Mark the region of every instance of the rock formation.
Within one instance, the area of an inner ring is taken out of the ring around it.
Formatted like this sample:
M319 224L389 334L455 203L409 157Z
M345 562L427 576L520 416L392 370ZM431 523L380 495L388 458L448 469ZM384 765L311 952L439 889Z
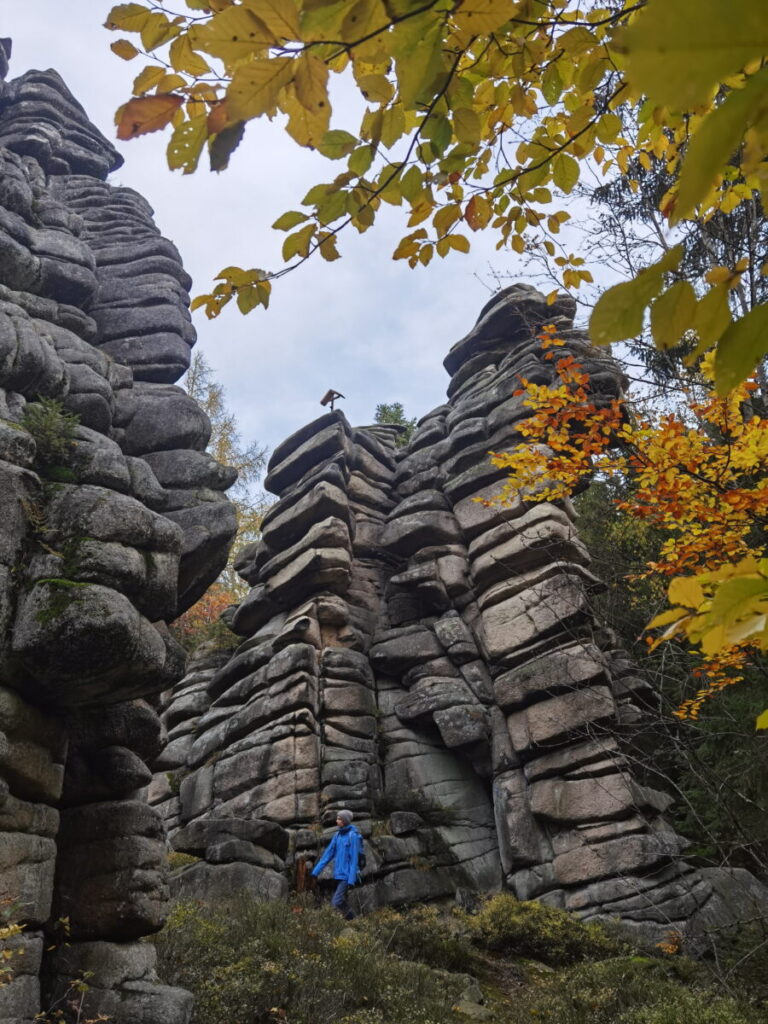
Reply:
M233 510L224 493L235 475L204 453L211 427L204 412L174 383L186 369L195 337L188 311L189 281L174 245L159 234L146 201L131 189L111 186L105 179L122 161L54 71L32 72L6 83L8 44L4 42L0 62L0 494L3 524L0 546L0 900L25 931L11 943L20 950L11 984L0 988L0 1023L25 1024L61 997L83 972L91 972L85 1008L121 1024L152 1021L184 1024L190 1015L190 995L157 983L153 946L137 941L162 926L168 897L166 844L162 819L140 796L163 741L156 698L183 675L186 657L165 626L199 597L222 568L235 527ZM64 916L69 920L69 942L51 924Z
M644 775L642 743L656 694L607 631L595 621L589 596L600 587L575 528L570 504L494 503L504 475L487 456L525 442L517 426L530 413L516 392L520 375L544 384L555 376L537 335L544 324L554 323L566 347L587 369L596 398L620 394L624 382L617 364L573 327L574 301L563 296L551 307L536 289L516 284L490 299L473 330L451 349L444 363L450 377L447 402L422 418L407 448L395 448L396 426L351 427L341 411L330 412L292 435L273 453L265 486L280 498L265 519L261 541L243 553L236 568L253 589L227 620L244 641L233 655L205 653L166 698L162 715L171 741L159 759L149 798L166 819L174 848L200 858L171 880L177 894L220 899L239 889L278 897L306 876L304 861L316 857L341 806L352 809L367 840L368 861L359 898L364 908L505 886L522 899L537 898L592 920L615 916L647 935L687 929L703 906L722 920L722 892L740 879L721 873L714 897L712 879L683 862L682 841L663 817L672 797Z

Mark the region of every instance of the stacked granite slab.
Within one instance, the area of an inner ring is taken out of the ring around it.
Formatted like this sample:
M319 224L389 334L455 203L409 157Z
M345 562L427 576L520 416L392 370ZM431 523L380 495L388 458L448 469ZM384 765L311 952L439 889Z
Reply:
M105 1014L118 1024L159 1020L180 1024L190 1017L189 995L158 984L151 946L139 940L162 927L168 899L166 845L162 817L141 798L164 740L154 701L184 674L185 657L165 625L191 604L220 571L236 524L224 491L235 475L203 453L211 430L206 416L175 383L187 364L191 342L186 276L174 247L159 235L146 202L129 189L111 187L104 178L123 161L53 71L0 82L0 468L3 527L0 559L0 899L12 901L14 915L24 926L12 984L0 989L0 1022L26 1022L63 995L82 972L92 973L82 1015ZM27 415L44 398L60 403L48 409L48 436L30 433ZM53 924L67 916L71 934L65 947ZM71 438L57 408L77 415ZM55 457L45 448L64 435Z
M341 412L331 412L291 437L274 451L265 485L280 497L264 519L261 542L242 553L237 569L253 588L229 621L234 631L247 638L232 658L217 670L207 653L173 691L162 715L172 739L162 756L149 798L169 822L174 849L202 858L184 870L174 884L180 894L225 898L238 884L271 896L286 892L290 880L300 885L308 858L315 858L340 807L352 809L365 836L373 840L365 900L371 904L453 892L457 884L494 887L500 880L491 802L469 765L399 720L381 697L369 653L382 610L382 596L395 562L381 549L380 538L393 498L395 428L352 429ZM399 820L399 834L377 835L383 802L402 805L400 789L427 814L439 811L445 820L430 823L415 813ZM413 773L391 772L396 791L388 792L383 781L387 761L395 762L410 751ZM455 807L455 820L448 821L448 806Z
M539 337L543 325L553 323L562 342L554 357L573 356L587 369L596 403L619 395L625 383L616 363L573 327L574 302L564 296L550 307L535 289L518 284L492 297L472 331L452 348L444 364L451 376L446 403L422 418L407 448L395 449L396 427L352 428L337 410L294 433L273 455L266 484L280 498L265 520L262 540L242 554L236 567L253 589L227 620L244 642L220 667L204 661L169 694L163 714L173 737L149 797L169 823L174 848L200 858L172 881L177 893L218 898L245 881L254 891L277 893L304 882L306 866L327 839L338 807L352 808L370 849L359 900L366 906L443 896L459 888L490 890L501 886L591 919L617 916L650 935L683 928L703 905L714 909L712 884L682 860L682 842L664 819L672 798L655 783L646 743L656 695L641 674L594 618L592 596L600 587L576 532L571 504L531 503L521 494L502 506L495 500L505 475L487 456L525 442L517 427L529 411L518 391L521 376L543 385L555 378L554 362ZM270 822L284 830L284 853L267 844Z

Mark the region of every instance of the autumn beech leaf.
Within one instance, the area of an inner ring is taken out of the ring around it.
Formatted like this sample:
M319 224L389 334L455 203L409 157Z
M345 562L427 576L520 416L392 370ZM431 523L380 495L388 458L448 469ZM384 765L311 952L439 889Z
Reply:
M317 227L313 224L308 224L297 232L288 236L283 243L282 251L283 259L287 262L291 259L297 256L304 258L309 254L309 247Z
M479 142L482 132L482 126L479 116L476 111L468 107L460 107L453 112L453 130L456 137L460 142L464 142L472 144Z
M214 172L220 172L228 166L231 155L241 142L244 135L245 124L242 120L221 129L213 138L211 142L209 154L210 169Z
M133 85L134 96L140 96L154 88L162 81L166 74L166 70L164 67L155 65L148 65L135 77Z
M470 244L469 239L465 236L457 234L450 234L446 239L450 248L454 250L465 254L470 252Z
M157 12L151 12L140 32L143 49L148 52L168 42L180 33L181 29L179 25L172 21L164 14Z
M693 577L681 577L671 581L668 594L671 603L681 605L690 608L697 608L702 604L705 596L701 584Z
M114 42L110 45L110 49L118 56L122 59L128 61L139 55L139 51L129 40L121 39Z
M197 53L193 50L190 36L185 34L174 39L171 43L169 50L170 63L177 72L186 72L195 76L203 75L211 70L209 64Z
M405 107L412 107L431 91L437 78L444 70L442 43L442 20L431 10L422 14L399 22L393 30L395 41L393 52L396 68L399 98Z
M562 152L552 160L552 171L554 184L563 192L567 194L571 192L578 181L580 173L579 164L574 158Z
M327 130L327 123L331 109L328 93L328 79L329 73L326 64L308 51L296 59L295 78L294 83L296 96L303 106L312 113L324 117Z
M483 229L488 223L492 215L492 211L487 199L481 195L477 195L472 197L467 205L464 216L468 224L473 231Z
M257 60L249 64L237 66L226 94L227 111L230 119L247 120L266 114L271 115L275 112L279 93L294 78L295 62L290 58L278 57L264 60Z
M743 88L731 91L720 105L708 113L692 138L681 168L678 194L673 214L670 218L671 226L689 216L715 185L722 170L738 147L751 124L764 118L768 112L768 67L765 67L746 82Z
M287 132L298 144L305 147L316 148L320 145L328 127L330 109L311 110L297 98L295 83L291 83L286 87L281 103L283 111L288 114Z
M755 726L756 730L768 730L768 710L766 710L757 717Z
M626 54L626 73L630 81L656 104L680 109L705 103L711 96L718 84L768 52L768 20L763 0L730 0L729 4L718 0L650 0L618 37L617 48Z
M667 350L678 344L684 334L693 327L697 304L697 299L692 285L686 281L677 281L652 303L650 313L651 331L655 345L661 350Z
M333 233L324 233L318 236L320 253L324 260L331 262L341 257L336 247L337 236Z
M209 135L215 135L222 131L228 124L228 119L226 105L223 101L212 105L209 111L207 119L207 128Z
M336 129L326 132L323 137L318 146L320 153L330 159L340 159L350 153L355 147L357 139L347 131Z
M726 330L732 321L728 297L728 287L724 284L720 284L710 289L698 302L694 317L693 327L699 339L699 343L691 353L690 360L696 359L713 346Z
M732 323L723 334L718 342L715 360L715 370L718 394L725 395L749 374L758 364L768 352L768 303L755 307L741 319Z
M146 7L138 3L118 4L111 9L106 19L104 27L111 30L119 30L140 32L149 18L150 12Z
M266 53L269 47L276 44L277 39L262 21L246 8L241 6L227 8L214 16L209 22L191 28L189 34L191 46L221 59L229 67L255 54Z
M117 128L117 138L124 141L162 129L168 125L183 103L183 96L168 94L157 94L157 95L135 98L128 101L121 109L120 117Z
M456 23L459 28L473 35L485 35L493 32L512 18L519 5L512 0L463 0L455 14Z
M667 609L658 615L645 627L650 630L672 625L679 622L682 618L686 617L689 613L688 609L679 607L677 608Z
M664 273L676 269L682 256L682 246L676 246L655 264L639 272L634 280L616 285L604 292L595 306L590 319L590 335L595 344L604 345L638 336L641 332L645 309L662 288Z
M272 228L278 230L287 231L306 221L309 216L297 211L289 211L284 214L273 223Z
M184 174L192 173L196 170L202 150L208 136L206 115L202 114L184 122L176 127L168 145L168 164L171 169L182 169Z
M278 41L283 42L295 40L300 38L300 32L298 11L294 0L244 0L244 7L257 16L269 29Z

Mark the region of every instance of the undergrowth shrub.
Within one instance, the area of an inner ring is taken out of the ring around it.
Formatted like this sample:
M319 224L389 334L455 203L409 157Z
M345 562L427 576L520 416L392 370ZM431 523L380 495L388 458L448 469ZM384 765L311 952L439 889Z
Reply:
M644 956L596 926L586 925L564 913L533 903L521 903L506 893L487 900L476 917L430 905L412 907L404 911L380 910L349 924L329 908L243 901L227 906L177 905L157 942L160 972L165 981L191 989L196 998L192 1024L459 1024L466 1019L454 1008L465 990L467 972L476 976L485 995L489 1024L765 1024L765 1012L748 989L742 1002L712 987L708 967L680 956Z
M470 920L474 941L488 950L510 956L534 958L556 967L588 959L605 959L627 953L627 944L610 936L599 925L583 923L567 912L550 908L538 902L519 901L509 893L501 893L484 902L478 914Z
M157 942L161 975L166 981L191 989L196 997L193 1024L272 1024L281 1018L295 1024L445 1024L457 1019L451 1008L462 985L451 983L422 964L406 961L388 951L373 927L364 921L351 927L329 908L313 910L276 903L243 902L234 907L206 909L193 905L177 905Z
M740 1004L733 998L715 995L710 989L683 986L675 975L673 962L640 956L628 956L596 963L578 964L554 975L545 976L544 981L529 987L524 993L510 1022L536 1021L542 1024L760 1024L764 1019L758 1010Z
M366 919L366 926L374 932L386 951L405 959L452 971L466 971L470 969L474 953L467 936L468 928L466 915L458 913L448 917L434 905L417 905L404 912L398 912L388 908L377 911Z

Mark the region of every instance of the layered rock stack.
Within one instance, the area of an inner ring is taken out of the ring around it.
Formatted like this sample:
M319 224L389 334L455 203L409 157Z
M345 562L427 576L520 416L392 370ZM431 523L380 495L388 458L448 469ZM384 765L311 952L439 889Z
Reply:
M505 474L487 456L525 442L517 426L530 413L518 391L520 376L541 384L555 376L538 334L552 323L565 346L557 353L576 357L588 373L596 400L620 394L624 381L616 363L573 327L574 302L564 296L551 307L535 289L518 284L491 298L472 331L452 348L444 363L451 377L446 403L423 417L407 448L395 448L396 427L351 428L341 411L331 412L298 431L274 452L265 485L279 498L264 522L262 541L242 554L237 569L253 589L228 620L244 641L231 658L208 656L167 696L163 716L173 736L149 795L169 823L173 847L198 859L172 880L181 895L220 899L241 887L273 896L302 883L341 806L353 809L370 853L358 899L365 907L452 894L457 889L509 888L522 899L536 898L591 919L615 917L651 935L684 929L701 907L713 907L711 883L681 860L683 843L664 819L671 796L649 784L638 758L655 693L593 615L591 595L599 588L568 503L495 502Z
M188 311L188 279L174 245L159 234L144 198L104 180L122 161L54 72L32 72L6 83L8 41L0 54L0 489L3 523L0 567L0 899L11 918L23 924L12 984L0 988L1 1024L30 1022L42 1008L82 998L70 985L85 973L90 975L83 1016L105 1014L117 1024L153 1021L182 1024L190 1017L189 994L157 983L152 945L137 941L162 926L168 895L164 822L141 797L164 739L154 701L184 673L185 657L165 626L203 592L224 564L236 524L224 492L235 476L204 453L211 429L205 413L174 383L185 370L195 338ZM67 918L68 936L54 922Z

